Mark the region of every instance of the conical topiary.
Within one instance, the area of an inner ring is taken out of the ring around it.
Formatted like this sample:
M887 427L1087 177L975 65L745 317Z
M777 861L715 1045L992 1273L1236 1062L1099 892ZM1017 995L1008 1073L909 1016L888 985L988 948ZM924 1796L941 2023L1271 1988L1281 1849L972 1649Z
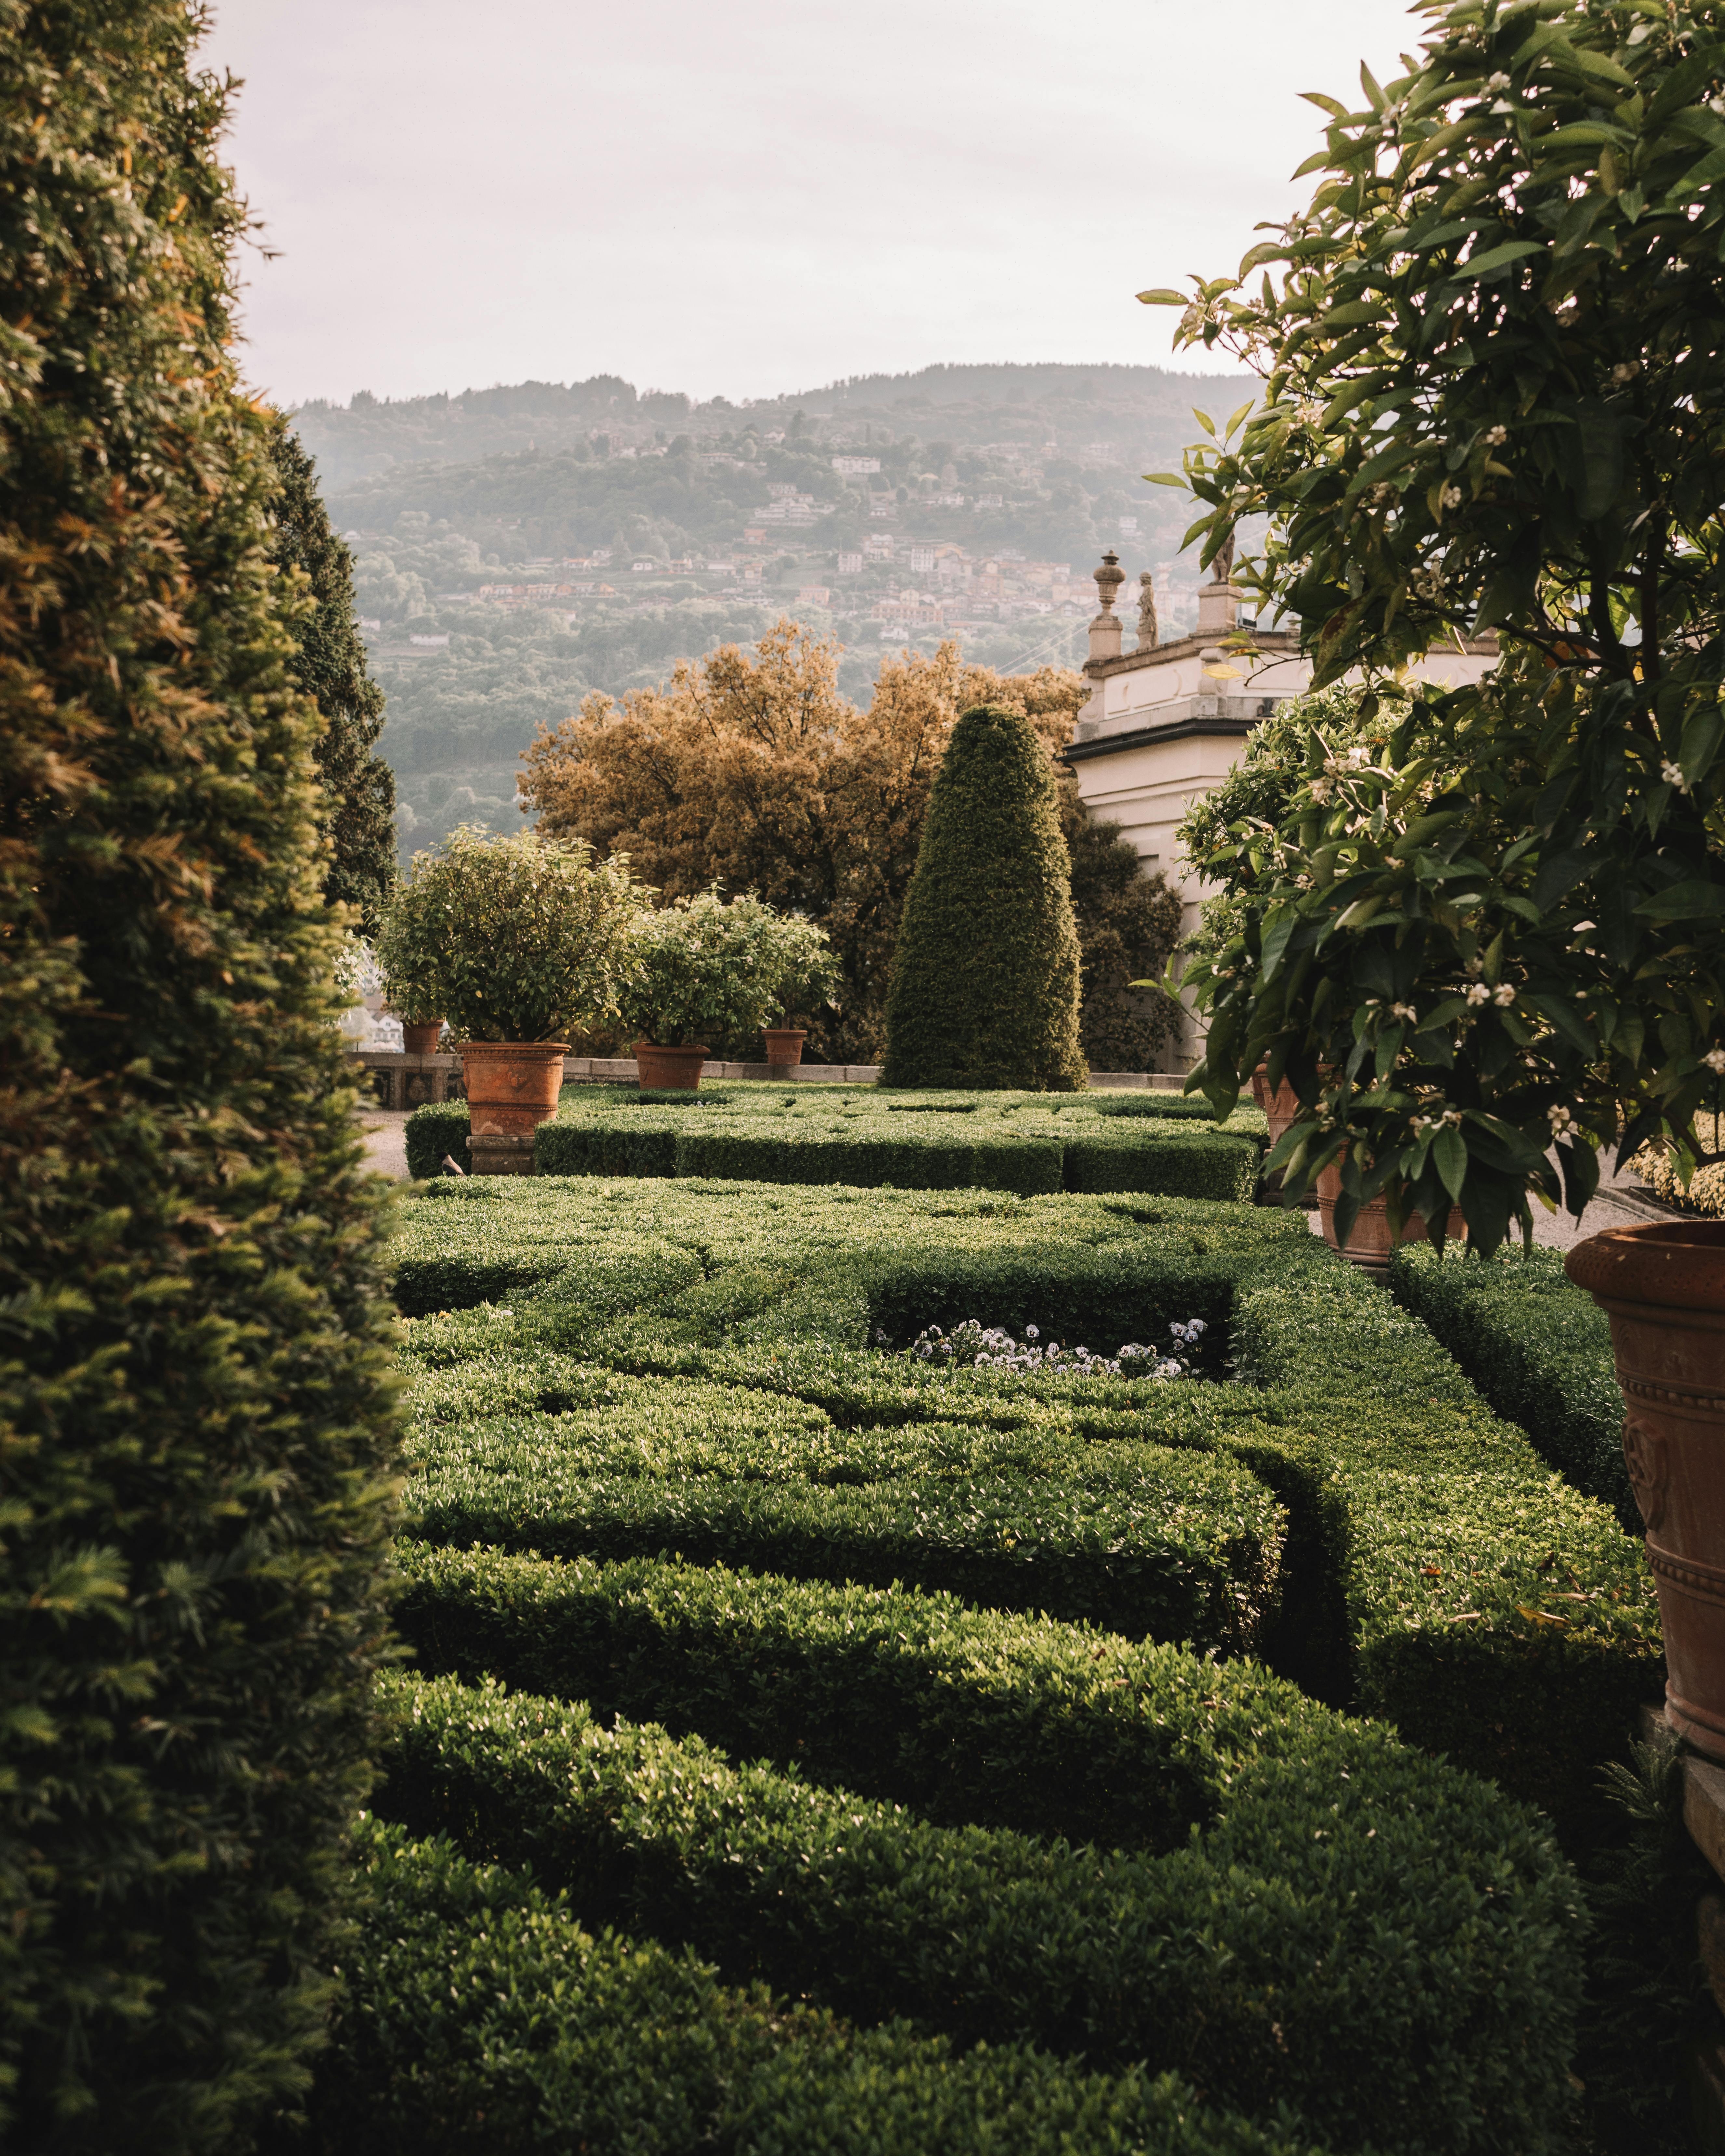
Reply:
M1080 948L1070 901L1069 856L1060 826L1057 792L1046 749L1024 715L986 706L964 712L955 726L933 786L894 962L886 1009L888 1044L881 1083L891 1086L1078 1090L1086 1082L1079 1035Z

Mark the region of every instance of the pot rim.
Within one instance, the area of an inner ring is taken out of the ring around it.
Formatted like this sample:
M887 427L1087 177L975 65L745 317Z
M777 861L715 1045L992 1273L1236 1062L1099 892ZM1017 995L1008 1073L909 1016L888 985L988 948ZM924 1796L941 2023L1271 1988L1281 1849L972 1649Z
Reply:
M506 1055L521 1053L547 1053L554 1051L560 1055L567 1055L569 1051L568 1043L561 1041L520 1042L471 1040L460 1043L455 1052L460 1055L480 1054Z
M1650 1305L1725 1315L1725 1221L1679 1219L1604 1230L1574 1245L1565 1257L1565 1270L1569 1279L1603 1304Z
M644 1040L636 1041L634 1047L637 1056L644 1052L657 1055L707 1057L709 1051L706 1045L681 1045L670 1046L653 1043Z

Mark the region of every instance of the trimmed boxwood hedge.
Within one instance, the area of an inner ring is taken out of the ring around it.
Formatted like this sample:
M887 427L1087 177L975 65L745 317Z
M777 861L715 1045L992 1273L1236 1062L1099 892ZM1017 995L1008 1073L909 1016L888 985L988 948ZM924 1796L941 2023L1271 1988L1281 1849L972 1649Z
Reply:
M1561 1252L1502 1250L1486 1262L1466 1261L1453 1249L1441 1262L1426 1245L1404 1245L1391 1263L1390 1286L1395 1298L1422 1320L1496 1410L1525 1430L1541 1455L1579 1489L1613 1507L1626 1532L1640 1537L1644 1527L1628 1478L1622 1452L1623 1399L1616 1383L1609 1318L1564 1273Z
M436 1542L619 1558L675 1548L693 1561L721 1561L800 1577L944 1588L989 1606L1091 1620L1129 1636L1178 1640L1234 1653L1256 1648L1275 1608L1286 1515L1262 1485L1235 1464L1154 1445L1118 1444L1098 1454L1067 1433L999 1433L952 1423L842 1431L817 1407L754 1389L626 1375L571 1363L555 1381L566 1403L555 1414L485 1415L484 1378L463 1398L459 1368L434 1392L435 1413L419 1420L413 1446L421 1466L408 1496L415 1532Z
M443 1173L442 1162L449 1155L465 1169L470 1168L469 1145L470 1112L465 1099L423 1104L408 1116L405 1127L405 1149L409 1177L419 1181L434 1178Z
M1203 1102L1098 1094L1061 1100L1019 1092L892 1095L876 1088L742 1084L673 1096L621 1086L566 1087L557 1118L541 1126L534 1139L538 1174L671 1177L915 1189L993 1188L1029 1196L1062 1191L1148 1192L1220 1201L1249 1198L1256 1183L1266 1127L1261 1113L1246 1105L1219 1129ZM445 1151L465 1163L466 1105L429 1104L408 1119L408 1165L416 1178L434 1176Z
M763 1980L779 2015L908 2016L944 2051L928 2084L957 2103L976 2058L1040 2060L1051 2074L1176 2068L1212 2102L1336 2149L1535 2151L1564 2146L1568 2056L1583 1954L1574 1879L1509 1791L1538 1799L1579 1846L1595 1829L1594 1779L1658 1683L1658 1635L1645 1566L1609 1512L1553 1475L1412 1317L1312 1236L1302 1214L1145 1195L873 1189L630 1177L427 1183L399 1209L398 1268L415 1436L399 1620L425 1676L392 1683L382 1809L421 1834L453 1834L464 1861L528 1866L583 1925L617 1924L653 1955L692 1948L717 1964L711 2015ZM898 1353L923 1324L975 1317L1109 1350L1204 1315L1200 1375L1170 1383L942 1368ZM422 2068L398 2046L375 2070L409 2092ZM1399 1730L1348 1724L1318 1702L1357 1704ZM486 1996L511 1995L505 1927ZM1226 1655L1250 1641L1280 1675ZM540 1990L547 2032L567 2017Z
M409 1203L402 1277L413 1282L434 1248L449 1309L463 1270L475 1282L508 1247L547 1266L559 1247L578 1269L647 1241L699 1254L701 1280L583 1330L551 1286L465 1350L505 1356L549 1336L624 1369L794 1393L850 1426L930 1421L1055 1430L1227 1453L1266 1484L1288 1513L1278 1611L1263 1640L1271 1661L1321 1698L1359 1706L1552 1810L1567 1833L1586 1838L1600 1817L1594 1783L1662 1681L1656 1604L1641 1552L1609 1512L1552 1474L1521 1431L1491 1414L1447 1353L1376 1284L1324 1249L1297 1213L1158 1199L816 1191L696 1183L497 1181L490 1204L449 1204L446 1183ZM1165 1338L1168 1322L1205 1314L1214 1370L1230 1353L1250 1383L1230 1385L1003 1378L988 1371L938 1374L867 1345L877 1329L901 1344L930 1317L1034 1322L1099 1351ZM451 1224L484 1218L485 1231L463 1239Z
M612 1566L409 1548L402 1621L428 1670L502 1676L514 1694L412 1681L396 1688L378 1808L421 1833L449 1832L468 1855L523 1863L569 1892L583 1922L613 1922L713 1954L724 1971L868 2020L902 2014L959 2040L1030 2041L1103 2064L1178 2067L1221 2103L1255 2111L1279 2100L1332 2146L1430 2152L1553 2147L1584 1925L1574 1881L1540 1824L1481 1783L1317 1706L1265 1672L1068 1625L965 1609L951 1599L647 1563ZM521 1692L585 1697L588 1705L560 1708ZM775 1763L738 1769L707 1748L716 1741L733 1756ZM630 1726L644 1714L696 1742Z
M1019 2045L988 2045L966 2053L901 2023L857 2031L822 2010L787 2004L758 1984L733 1988L688 1951L580 1927L564 1893L548 1893L526 1872L467 1861L447 1840L414 1840L388 1825L367 1821L359 1835L359 1916L333 2034L310 2106L311 2140L322 2156L454 2156L473 2151L583 2150L601 2156L711 2148L742 2156L995 2156L1004 2145L1025 2156L1111 2151L1121 2156L1327 2156L1303 2134L1260 2126L1200 2102L1187 2083L1131 2066L1107 2076Z

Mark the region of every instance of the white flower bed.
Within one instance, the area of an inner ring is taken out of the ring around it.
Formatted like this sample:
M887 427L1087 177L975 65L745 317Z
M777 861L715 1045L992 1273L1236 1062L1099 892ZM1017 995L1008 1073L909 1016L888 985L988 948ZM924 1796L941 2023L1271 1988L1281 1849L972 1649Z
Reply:
M1094 1354L1082 1344L1069 1349L1053 1341L1044 1346L1038 1327L1027 1325L1022 1343L1003 1327L986 1327L976 1320L967 1320L947 1332L937 1326L924 1328L906 1354L940 1367L984 1368L1013 1373L1170 1380L1189 1375L1189 1360L1179 1351L1194 1349L1207 1328L1204 1320L1195 1318L1171 1324L1172 1352L1132 1342L1122 1345L1112 1357Z

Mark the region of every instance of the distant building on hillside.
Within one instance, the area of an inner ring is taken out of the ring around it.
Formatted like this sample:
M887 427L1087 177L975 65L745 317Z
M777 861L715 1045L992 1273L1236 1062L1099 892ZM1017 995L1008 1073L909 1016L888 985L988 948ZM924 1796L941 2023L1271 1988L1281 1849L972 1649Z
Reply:
M836 572L842 576L860 574L863 567L864 557L860 552L839 551L836 557Z
M894 558L895 542L891 534L871 534L864 541L862 552L868 560L890 562Z
M829 588L824 585L811 584L800 587L798 594L798 603L825 608L831 603L831 592Z
M1209 888L1193 875L1180 857L1176 832L1189 805L1216 788L1232 769L1255 726L1310 685L1312 670L1288 631L1260 629L1240 618L1240 593L1230 581L1200 585L1196 630L1164 643L1158 635L1153 588L1141 578L1137 646L1122 650L1122 624L1112 608L1125 577L1111 551L1093 574L1101 606L1090 624L1090 654L1082 670L1091 684L1090 696L1078 714L1065 760L1075 769L1081 798L1096 816L1119 823L1148 872L1161 871L1183 899L1184 927L1189 933ZM1477 682L1497 663L1497 640L1488 635L1456 649L1429 651L1409 670L1420 680L1453 685ZM1189 1022L1178 1049L1183 1064L1194 1060L1199 1044L1196 1022ZM1250 636L1250 649L1224 648L1244 629Z
M855 476L878 474L880 470L880 458L850 454L834 454L830 459L831 469L842 475Z

